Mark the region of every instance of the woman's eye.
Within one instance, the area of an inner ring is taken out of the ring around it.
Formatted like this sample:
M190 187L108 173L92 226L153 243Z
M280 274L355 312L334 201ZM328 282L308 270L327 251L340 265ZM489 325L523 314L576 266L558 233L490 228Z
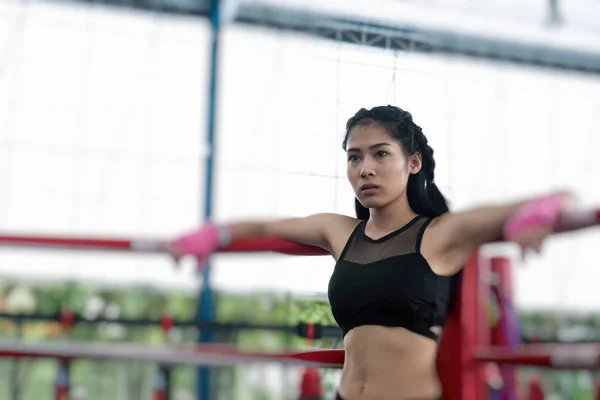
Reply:
M348 157L348 161L353 162L355 162L359 160L359 157L355 155L349 155Z
M380 158L381 157L385 157L388 153L385 151L384 151L381 150L376 152L376 157Z

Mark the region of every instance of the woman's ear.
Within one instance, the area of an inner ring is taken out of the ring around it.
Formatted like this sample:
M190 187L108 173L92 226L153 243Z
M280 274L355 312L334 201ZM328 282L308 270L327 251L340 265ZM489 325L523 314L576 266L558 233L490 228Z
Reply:
M419 152L415 152L409 156L408 162L408 166L410 174L417 174L422 168L422 158L420 153Z

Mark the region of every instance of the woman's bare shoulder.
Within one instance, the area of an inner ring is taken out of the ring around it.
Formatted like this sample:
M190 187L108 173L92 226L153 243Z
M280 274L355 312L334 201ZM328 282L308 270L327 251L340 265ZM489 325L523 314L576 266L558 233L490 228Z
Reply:
M361 220L357 219L357 218L342 214L336 213L321 213L323 214L318 214L326 224L333 224L327 226L340 228L341 227L355 227Z

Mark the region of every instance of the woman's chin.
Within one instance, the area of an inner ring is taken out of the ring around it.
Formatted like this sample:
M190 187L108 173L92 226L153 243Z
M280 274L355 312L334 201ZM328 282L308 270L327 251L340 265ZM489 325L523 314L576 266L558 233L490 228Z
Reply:
M365 207L370 209L383 207L385 204L381 199L377 199L372 197L371 198L361 199L361 204Z

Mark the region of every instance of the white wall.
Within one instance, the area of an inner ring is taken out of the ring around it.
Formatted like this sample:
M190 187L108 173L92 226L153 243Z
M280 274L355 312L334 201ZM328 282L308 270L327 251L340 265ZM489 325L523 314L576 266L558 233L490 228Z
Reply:
M448 58L356 48L258 30L231 28L225 31L220 85L215 213L218 219L288 216L330 211L351 213L353 196L345 178L341 141L345 122L357 109L391 102L409 110L426 133L436 154L438 183L458 209L493 200L507 200L563 186L577 190L587 204L600 203L600 189L594 186L600 163L595 157L600 123L600 79ZM204 21L178 20L103 10L42 5L3 4L0 13L0 228L45 233L172 236L197 224L202 213L204 138L207 101L208 31ZM584 234L552 240L543 256L518 269L518 303L527 307L599 308L600 300L595 294L598 235ZM0 274L169 285L194 288L190 267L175 273L164 257L152 257L28 252L0 250ZM214 280L217 286L243 290L262 288L325 292L333 264L327 257L216 256Z

